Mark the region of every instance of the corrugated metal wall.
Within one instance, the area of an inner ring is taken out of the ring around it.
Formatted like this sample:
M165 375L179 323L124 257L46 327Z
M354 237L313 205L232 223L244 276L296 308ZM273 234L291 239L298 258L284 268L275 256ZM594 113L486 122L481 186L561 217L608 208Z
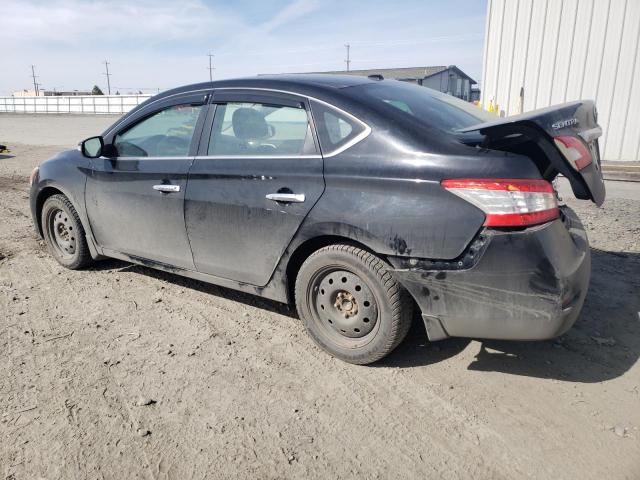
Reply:
M598 120L604 131L600 144L603 160L640 160L640 0L489 0L486 31L482 85L482 104L486 109L490 100L508 115L578 99L595 99L599 114Z

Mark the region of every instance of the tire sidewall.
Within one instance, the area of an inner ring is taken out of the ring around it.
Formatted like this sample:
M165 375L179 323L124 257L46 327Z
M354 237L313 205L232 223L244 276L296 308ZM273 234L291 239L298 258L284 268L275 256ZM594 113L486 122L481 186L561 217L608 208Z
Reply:
M296 300L298 311L305 327L314 342L334 356L352 363L370 363L386 355L394 327L392 319L394 312L387 292L377 274L355 255L339 250L324 251L322 255L312 255L302 266L296 280ZM378 313L377 324L374 329L375 333L371 340L364 345L353 348L345 347L336 344L331 339L316 322L311 304L309 290L311 281L316 273L327 266L343 268L356 274L365 282L374 294L377 304ZM378 356L376 352L384 352Z
M41 221L43 236L48 249L57 262L66 267L72 269L78 268L83 262L83 252L84 230L79 220L77 213L71 209L62 199L59 195L54 195L46 200L42 208L41 215ZM56 241L51 235L48 224L50 213L54 210L61 210L67 214L70 218L77 236L77 244L76 249L73 255L69 257L61 256L54 244Z

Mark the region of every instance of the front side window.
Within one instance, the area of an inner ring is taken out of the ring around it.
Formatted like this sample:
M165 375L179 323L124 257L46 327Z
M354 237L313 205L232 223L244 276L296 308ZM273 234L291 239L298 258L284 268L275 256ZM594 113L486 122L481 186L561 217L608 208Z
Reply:
M208 148L208 155L249 156L255 155L264 156L300 155L308 151L313 151L313 140L307 114L303 108L259 103L232 102L217 105Z
M342 147L363 132L366 127L359 122L337 110L314 101L312 106L320 143L324 154L330 153Z
M129 128L115 137L114 144L120 157L161 157L188 156L191 142L195 128L202 106L182 105L176 105L160 111Z

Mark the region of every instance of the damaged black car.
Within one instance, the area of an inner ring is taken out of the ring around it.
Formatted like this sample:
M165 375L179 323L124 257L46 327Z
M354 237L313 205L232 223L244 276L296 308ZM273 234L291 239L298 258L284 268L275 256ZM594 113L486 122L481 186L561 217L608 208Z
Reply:
M550 339L568 330L580 313L590 281L590 250L585 230L574 212L559 200L552 181L560 174L567 178L576 197L602 205L605 194L599 159L597 112L592 101L578 101L501 119L465 102L424 87L379 78L323 75L277 75L197 84L163 92L138 106L101 134L43 163L32 173L30 202L35 227L60 265L77 270L105 257L113 257L294 305L311 338L331 355L356 364L374 363L392 351L405 337L418 308L431 341L452 337L528 340Z

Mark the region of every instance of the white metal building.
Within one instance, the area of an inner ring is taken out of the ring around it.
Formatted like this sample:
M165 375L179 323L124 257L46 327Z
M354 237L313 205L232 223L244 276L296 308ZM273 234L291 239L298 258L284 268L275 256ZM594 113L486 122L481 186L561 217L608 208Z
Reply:
M599 140L603 160L640 161L640 0L489 0L488 5L482 86L482 104L485 109L490 101L499 108L501 114L509 115L578 99L595 99L604 136Z

